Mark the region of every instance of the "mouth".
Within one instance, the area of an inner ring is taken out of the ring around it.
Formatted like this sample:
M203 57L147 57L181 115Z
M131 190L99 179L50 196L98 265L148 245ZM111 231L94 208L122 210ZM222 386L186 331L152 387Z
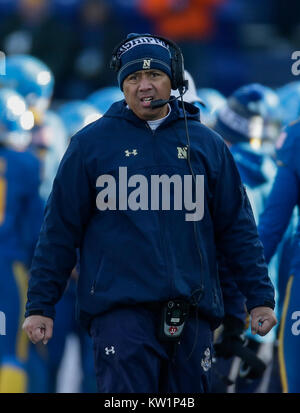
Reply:
M151 101L154 99L153 96L147 96L140 98L140 101L143 107L150 107Z

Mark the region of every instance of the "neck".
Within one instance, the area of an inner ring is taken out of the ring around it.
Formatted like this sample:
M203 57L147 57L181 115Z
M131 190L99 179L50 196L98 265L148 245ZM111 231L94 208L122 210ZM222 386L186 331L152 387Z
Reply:
M169 113L170 111L170 106L167 102L164 106L158 109L154 110L156 113L153 114L153 117L145 120L149 121L153 121L165 118Z
M148 122L153 122L162 120L168 116L171 110L170 104L166 104L166 109L162 115L163 116L157 117L154 119L149 119Z

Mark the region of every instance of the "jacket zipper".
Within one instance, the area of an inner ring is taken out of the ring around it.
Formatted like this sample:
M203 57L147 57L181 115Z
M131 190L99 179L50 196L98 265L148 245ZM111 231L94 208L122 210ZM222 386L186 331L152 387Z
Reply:
M96 275L93 280L92 283L92 285L90 289L90 295L94 295L95 293L96 287L99 277L99 270L102 259L100 257L98 263L97 267L97 271Z
M197 225L195 221L193 223L194 229L193 227L195 245L200 263L200 278L199 287L196 291L192 293L192 297L194 294L198 294L198 298L197 301L199 302L201 299L204 293L204 289L203 274L204 271L203 266L203 259L201 250L199 244L198 239L199 241L199 234ZM186 141L186 144L188 148L188 152L187 154L189 158L190 156L190 147ZM173 127L175 133L180 140L180 138L176 128ZM188 162L188 165L190 169L192 168L191 163L191 159L189 164ZM192 173L192 170L189 171Z
M164 253L165 259L166 271L170 284L170 286L171 294L173 290L174 292L174 283L173 279L170 275L169 265L167 252L166 251L166 244L162 229L162 220L160 212L160 210L158 210L158 216L160 228L160 239L161 243ZM154 144L154 148L155 150L157 145L156 143L157 139L155 133L157 132L152 130L147 122L146 121L146 126L150 131L155 141ZM155 163L158 167L159 164L156 156L156 152L154 149L154 156Z

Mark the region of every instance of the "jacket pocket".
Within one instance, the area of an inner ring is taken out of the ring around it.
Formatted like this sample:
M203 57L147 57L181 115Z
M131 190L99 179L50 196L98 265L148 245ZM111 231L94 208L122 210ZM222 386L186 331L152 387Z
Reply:
M97 269L96 275L92 280L91 286L90 289L90 295L94 295L96 290L96 288L98 284L101 272L101 267L102 269L104 257L102 255L101 258L99 260L98 267L97 265L98 271Z
M98 270L95 277L92 281L90 289L90 295L94 296L97 291L101 290L102 293L109 289L111 287L114 276L114 272L113 259L106 255L102 256L99 262L98 266Z

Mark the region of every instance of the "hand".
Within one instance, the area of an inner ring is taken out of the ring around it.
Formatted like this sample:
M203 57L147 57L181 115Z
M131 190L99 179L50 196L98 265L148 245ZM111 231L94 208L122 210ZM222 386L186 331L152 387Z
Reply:
M52 336L53 330L53 321L51 318L38 315L33 315L26 318L24 322L22 327L26 332L29 338L33 344L35 344L42 341L45 346L49 340Z
M256 307L252 309L250 313L251 317L251 331L253 335L258 334L261 336L267 335L266 334L277 324L277 320L274 312L271 308L263 306L259 306L261 307Z
M235 355L235 352L233 344L234 342L238 342L242 345L244 341L243 335L244 331L244 322L240 319L236 317L230 315L226 315L223 321L223 330L218 340L214 343L214 347L215 351L217 357L222 357L227 359Z

